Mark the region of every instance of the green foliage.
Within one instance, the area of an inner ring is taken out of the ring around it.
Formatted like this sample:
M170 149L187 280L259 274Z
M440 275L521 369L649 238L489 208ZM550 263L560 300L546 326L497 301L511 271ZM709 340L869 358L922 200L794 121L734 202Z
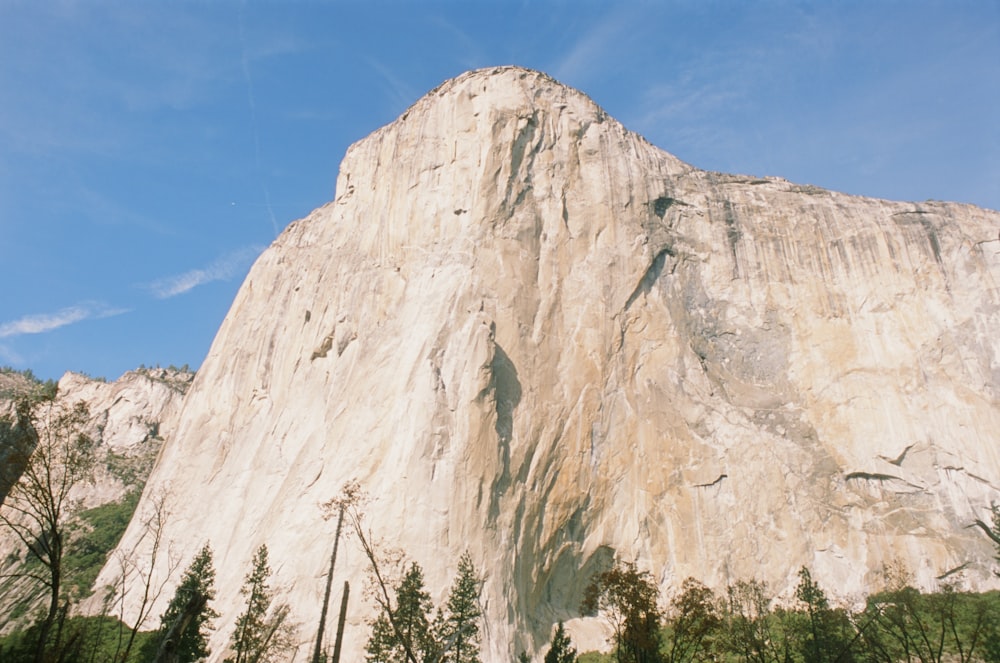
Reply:
M159 444L148 444L139 449L127 454L118 453L110 449L105 453L103 461L105 469L127 487L137 490L141 490L150 472L159 448ZM158 424L153 424L150 428L150 436L157 440Z
M211 547L206 543L192 561L185 571L172 599L161 617L161 627L150 641L152 646L147 647L146 656L151 660L167 636L173 638L172 649L176 654L178 661L183 663L196 661L209 656L208 631L212 628L211 620L219 616L207 603L215 598L214 584L215 572Z
M577 659L577 653L565 631L564 625L562 621L559 621L557 627L552 639L549 650L544 659L544 663L576 663Z
M268 561L268 553L266 545L260 545L253 558L251 572L247 575L240 593L246 597L246 609L237 619L232 645L236 655L235 663L247 663L264 644L265 632L265 620L272 600L271 591L268 583L271 572Z
M385 612L379 615L373 624L373 632L366 649L368 663L402 663L407 661L407 649L418 661L428 661L435 660L438 648L432 629L431 618L433 607L430 597L425 588L422 570L418 564L413 563L396 589L396 606L393 617L396 628L394 629Z
M459 560L457 576L450 593L445 611L438 621L438 639L443 649L441 659L442 663L479 663L480 643L479 622L481 618L481 611L479 607L479 597L481 582L469 555L466 551Z
M1000 599L995 591L990 593L978 595L978 600L988 613L981 640L981 654L985 663L1000 663L1000 613Z
M19 376L31 385L27 394L21 393L16 389L9 391L4 391L0 390L0 396L7 397L13 397L28 396L34 399L51 401L55 398L59 384L55 380L49 379L43 381L39 378L35 376L31 369L18 370L8 366L2 366L0 369L0 374L15 376Z
M372 630L366 648L366 662L371 663L438 663L478 663L480 654L479 623L481 616L478 600L481 581L467 552L460 558L457 575L444 610L439 610L432 624L430 617L434 606L424 586L422 568L413 562L395 591L395 601L388 595L381 601L382 611L371 623Z
M699 660L699 653L711 648L713 636L717 634L721 621L716 597L711 590L693 578L688 578L682 583L681 592L671 603L671 618L664 633L664 660L670 663L678 663Z
M236 658L226 660L235 663L266 663L280 659L293 644L294 630L288 620L289 608L284 603L272 606L273 596L269 583L271 573L266 545L260 545L253 558L251 571L246 577L240 592L246 599L246 610L238 616L231 644Z
M16 369L10 366L0 366L0 374L15 375L19 375L32 382L36 383L40 383L40 379L34 375L31 369Z
M0 525L18 539L41 566L41 573L30 569L22 574L48 589L49 603L47 614L40 622L36 658L40 659L54 635L54 646L59 647L62 630L51 632L60 613L66 614L64 561L68 531L67 525L71 506L71 492L77 485L91 481L95 444L84 432L89 416L86 404L80 402L67 411L55 410L51 403L39 403L23 398L16 405L18 423L16 428L23 430L19 437L33 437L36 443L25 463L17 481L10 489L0 510ZM45 426L37 425L44 420Z
M937 662L1000 661L1000 616L1000 593L969 594L947 588L927 595L903 584L870 597L866 609L854 615L833 607L807 568L801 570L796 591L797 606L774 608L765 584L757 581L740 581L728 587L723 602L713 601L710 592L695 594L684 591L674 602L664 633L664 659L672 661L742 661L756 663L851 663L855 662L892 663L903 661ZM700 621L708 625L702 639L681 657L669 646L685 615L714 613L717 618ZM695 608L681 609L686 597ZM689 580L684 583L689 590L700 586Z
M397 648L400 644L385 612L381 612L371 625L372 631L366 646L366 662L371 663L389 663L395 660L394 656Z
M794 636L795 649L804 660L817 663L835 662L842 663L853 660L852 647L856 634L845 611L831 609L827 597L821 588L813 581L808 568L802 567L799 572L800 581L796 591L796 597L805 610L790 614L790 629Z
M102 505L78 513L79 522L73 529L73 535L66 547L64 562L68 582L75 594L82 597L89 594L97 575L107 559L108 555L118 543L127 526L138 503L139 491L134 490L128 493L119 501Z
M955 660L964 662L975 660L1000 661L1000 651L995 644L1000 638L1000 596L995 592L980 594L965 593L946 587L942 591L931 594L923 594L910 586L888 590L869 597L865 611L858 619L866 624L862 636L864 650L874 653L871 660L886 661L910 658L923 661Z
M608 653L593 651L589 651L583 653L578 656L577 663L614 663L614 657Z
M20 601L12 608L8 618L11 620L16 620L27 614L30 608L30 601Z
M634 563L617 563L609 570L596 575L587 586L581 610L586 614L604 613L610 621L613 628L616 660L620 663L656 663L660 661L661 625L662 617L657 604L658 592L647 571L638 571Z
M871 596L864 610L853 614L833 606L807 568L800 569L794 604L778 608L765 583L758 581L739 581L728 587L721 598L696 580L686 579L664 618L657 607L658 595L648 575L627 562L595 576L587 590L582 610L587 614L601 613L611 621L615 631L613 651L575 653L560 621L544 663L619 663L623 661L787 663L896 663L902 661L974 663L1000 663L1000 592L965 593L946 586L937 592L924 594L908 585L904 572L889 573L890 589ZM430 658L426 651L414 651L416 662L478 660L478 578L469 557L464 555L449 599L447 612L439 614L435 630L441 658ZM367 658L368 663L393 663L410 660L402 653L394 627L384 612L373 623ZM418 566L414 563L396 591L401 613L406 613L405 605L417 606L418 623L423 627L431 608ZM463 649L468 658L456 658L455 636L444 627L465 610L476 621L475 648ZM641 630L651 622L664 625L654 636ZM656 651L638 648L652 641L659 645ZM524 651L514 659L519 663L529 660Z
M98 663L149 663L137 650L126 658L122 658L120 633L128 631L128 627L117 619L106 616L78 616L65 619L60 625L61 643L57 646L50 646L45 652L43 661L74 661ZM0 660L4 663L33 663L36 659L35 649L41 626L39 621L28 628L0 638ZM143 644L155 634L141 631L136 638Z
M763 649L770 637L766 631L762 632L761 626L769 609L764 586L756 581L739 581L735 584L727 587L726 604L725 647L730 650L736 652L745 660L756 660L764 657Z
M397 593L397 606L395 618L402 639L413 653L419 653L423 660L429 660L435 656L437 648L432 631L431 618L433 607L430 596L425 589L421 566L413 563L399 586Z

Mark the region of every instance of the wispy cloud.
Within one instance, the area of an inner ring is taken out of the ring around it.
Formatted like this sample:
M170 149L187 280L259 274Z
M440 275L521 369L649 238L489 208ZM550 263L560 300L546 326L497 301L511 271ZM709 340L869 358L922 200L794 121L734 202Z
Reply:
M366 58L369 65L381 78L384 82L387 93L394 107L399 111L405 109L417 99L419 95L415 89L404 81L385 65L373 58Z
M795 76L790 71L787 42L777 39L766 45L742 42L726 44L710 50L679 53L672 66L652 77L642 86L631 111L619 117L628 127L639 132L654 142L701 167L728 167L727 163L699 161L709 155L726 158L744 155L759 125L768 118L760 118L761 90L770 90L775 96L790 86L787 78Z
M109 307L103 304L91 302L87 302L64 308L53 313L33 314L0 325L0 338L7 338L30 334L37 334L47 332L88 319L110 317L127 312L127 309Z
M220 257L206 267L190 270L181 274L156 280L147 286L154 296L161 299L171 298L185 293L199 286L216 281L226 281L242 274L263 249L259 246L251 246L243 248Z
M270 202L270 193L266 180L263 176L260 142L260 132L258 124L253 82L247 50L247 45L245 25L245 16L246 4L245 0L240 5L238 16L238 27L241 56L241 65L247 96L254 146L255 164L258 175L260 179L264 202L266 207L275 237L279 234L276 218Z
M628 31L629 26L634 20L633 11L619 7L614 12L599 19L588 30L584 31L563 56L551 66L551 70L557 79L579 85L588 73L602 69L614 60L614 51L630 41Z
M296 52L303 46L281 26L267 25L249 34L222 29L224 16L195 6L119 3L72 2L0 3L0 61L17 63L17 67L0 67L0 87L4 92L4 103L0 105L0 140L6 141L5 150L36 157L71 152L110 154L131 158L158 142L150 137L150 125L159 130L164 121L158 115L151 121L147 113L199 110L219 100L221 92L239 80L239 55L244 63Z
M730 85L728 80L718 83L707 74L690 71L678 80L662 82L650 86L645 92L642 99L644 114L632 120L641 129L678 120L689 121L739 102L743 94L738 85Z
M479 67L487 60L480 42L456 24L443 16L439 15L430 17L428 21L430 25L439 29L445 38L446 43L460 51L457 59L465 69L471 69Z

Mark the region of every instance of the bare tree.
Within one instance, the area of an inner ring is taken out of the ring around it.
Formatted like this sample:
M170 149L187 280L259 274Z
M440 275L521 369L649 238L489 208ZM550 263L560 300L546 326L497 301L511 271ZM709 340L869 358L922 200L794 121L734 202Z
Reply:
M403 648L405 659L410 663L421 663L410 645L408 638L404 637L403 630L398 622L396 610L390 591L390 582L386 577L370 531L366 532L362 522L363 518L359 507L365 500L364 494L357 482L352 481L345 486L340 495L321 505L330 516L343 510L347 515L370 566L372 593L373 598L387 619L390 627Z
M347 517L369 563L370 594L381 611L387 629L402 650L403 658L409 663L437 663L446 659L447 653L467 631L463 629L443 634L432 643L426 643L418 651L413 638L409 637L403 623L405 610L401 612L398 600L393 598L394 591L389 588L397 583L387 573L387 569L398 569L403 567L404 557L402 551L392 550L387 553L364 525L361 506L367 499L357 482L351 481L343 489L340 495L321 505L329 518L343 510ZM469 567L469 576L478 596L479 581L471 567L471 561L465 560Z
M18 412L25 415L22 421L34 429L37 443L27 460L20 478L11 488L0 510L0 524L13 532L42 566L42 572L23 571L22 575L35 579L49 590L49 607L39 629L35 660L41 661L53 626L60 611L63 591L63 559L68 517L73 510L72 490L78 485L91 480L95 454L95 444L84 432L88 417L87 405L81 402L66 411L50 402L36 403L24 401L18 405Z
M335 499L323 506L328 510L335 508L338 512L338 517L336 530L329 569L328 571L323 602L315 642L312 663L320 663L322 657L323 641L332 587L333 576L346 506L345 500L341 499L338 505L334 506Z
M168 555L166 572L159 582L155 582L153 570L164 546L163 533L169 514L163 496L155 496L150 500L151 508L142 516L140 537L131 550L118 549L115 553L119 573L109 591L109 598L116 603L119 631L115 660L127 660L135 644L138 632L150 615L151 610L170 578L179 566L179 561ZM135 588L142 593L138 600L138 609L132 626L125 631L127 595ZM148 543L148 557L145 564L140 562L140 549Z
M332 663L339 663L341 653L346 616L350 590L349 582L345 580L340 611L338 621L338 627L336 633L334 647L332 657Z

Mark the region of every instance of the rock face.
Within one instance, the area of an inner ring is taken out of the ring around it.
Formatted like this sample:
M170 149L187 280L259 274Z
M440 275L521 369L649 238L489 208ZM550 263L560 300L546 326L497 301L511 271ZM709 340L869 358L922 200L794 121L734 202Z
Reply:
M67 411L80 401L87 404L89 415L86 433L97 445L98 461L95 465L93 483L79 484L71 494L73 512L118 501L129 491L141 486L151 467L164 435L168 435L194 374L185 371L155 368L132 371L111 383L68 372L59 381L55 399L51 405L53 412ZM14 615L13 605L18 607L16 612L30 618L39 598L46 599L44 587L40 593L37 583L23 578L4 577L0 585L0 614ZM0 415L10 421L14 412L14 403L20 394L38 390L38 385L14 375L0 375ZM0 576L16 572L21 562L22 543L6 529L0 530ZM0 626L0 633L8 631L20 624L12 617ZM44 428L47 405L37 408L40 415L37 425ZM6 489L0 495L1 505L8 486L0 486Z
M94 379L69 371L59 380L53 408L66 410L83 401L90 412L87 435L98 444L101 453L113 453L138 465L150 464L164 435L179 412L181 402L195 375L185 370L152 368L130 371L114 382ZM75 497L83 500L85 507L118 499L133 482L129 477L117 476L104 465L99 464L96 484L82 488L83 493ZM0 376L0 416L10 419L14 412L14 404L19 394L37 390L38 386L15 375ZM141 484L147 470L137 468L141 476L136 477Z
M877 586L882 565L902 561L925 589L945 574L962 585L981 588L992 582L992 549L970 523L983 516L1000 487L1000 291L1000 214L962 204L902 203L848 196L779 179L723 175L691 167L629 132L584 96L535 71L505 68L470 72L433 90L398 119L350 148L341 166L335 200L288 228L254 265L193 384L174 436L164 447L145 493L173 499L167 535L189 558L208 540L218 569L214 658L220 661L241 600L237 593L255 547L268 544L278 586L302 625L300 658L312 647L335 525L319 507L354 479L367 491L366 521L372 532L422 565L436 601L442 601L464 550L484 573L484 661L494 663L546 643L555 619L573 619L590 572L618 556L651 571L666 595L689 575L718 588L738 579L760 578L786 596L803 564L831 594L848 601ZM342 542L334 588L349 578L353 597L362 595L365 561L354 540ZM370 606L352 597L346 640L347 660L360 660ZM584 619L572 622L580 649L603 645Z

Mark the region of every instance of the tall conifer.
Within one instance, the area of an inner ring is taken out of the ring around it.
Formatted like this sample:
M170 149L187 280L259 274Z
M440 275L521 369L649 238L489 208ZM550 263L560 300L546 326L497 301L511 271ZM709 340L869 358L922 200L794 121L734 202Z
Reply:
M405 663L408 659L406 652L407 648L418 661L436 661L437 646L431 624L432 604L429 593L425 590L422 568L413 562L396 590L396 603L391 623L386 613L381 613L372 625L372 633L366 649L368 663Z
M560 621L554 634L550 648L544 659L544 663L576 663L577 659L577 653L565 631L564 624Z
M247 576L240 591L246 598L246 609L237 619L236 626L231 645L235 655L232 663L262 663L278 659L293 646L294 628L288 621L289 609L285 603L272 607L272 591L269 585L271 571L268 561L267 545L261 545L253 557L251 572Z
M366 646L366 663L392 663L394 647L397 641L391 625L385 613L381 613L371 624L372 630Z
M176 639L169 648L181 663L191 663L207 657L210 652L208 646L208 631L212 628L211 620L219 616L208 604L215 596L214 584L215 576L211 547L206 543L192 561L185 571L172 599L161 617L160 635L157 646L162 647L164 638L171 637Z
M439 640L443 649L441 661L445 663L480 663L480 641L479 624L481 616L479 605L479 597L481 582L467 551L459 560L457 576L448 599L446 612L442 615L439 627Z

